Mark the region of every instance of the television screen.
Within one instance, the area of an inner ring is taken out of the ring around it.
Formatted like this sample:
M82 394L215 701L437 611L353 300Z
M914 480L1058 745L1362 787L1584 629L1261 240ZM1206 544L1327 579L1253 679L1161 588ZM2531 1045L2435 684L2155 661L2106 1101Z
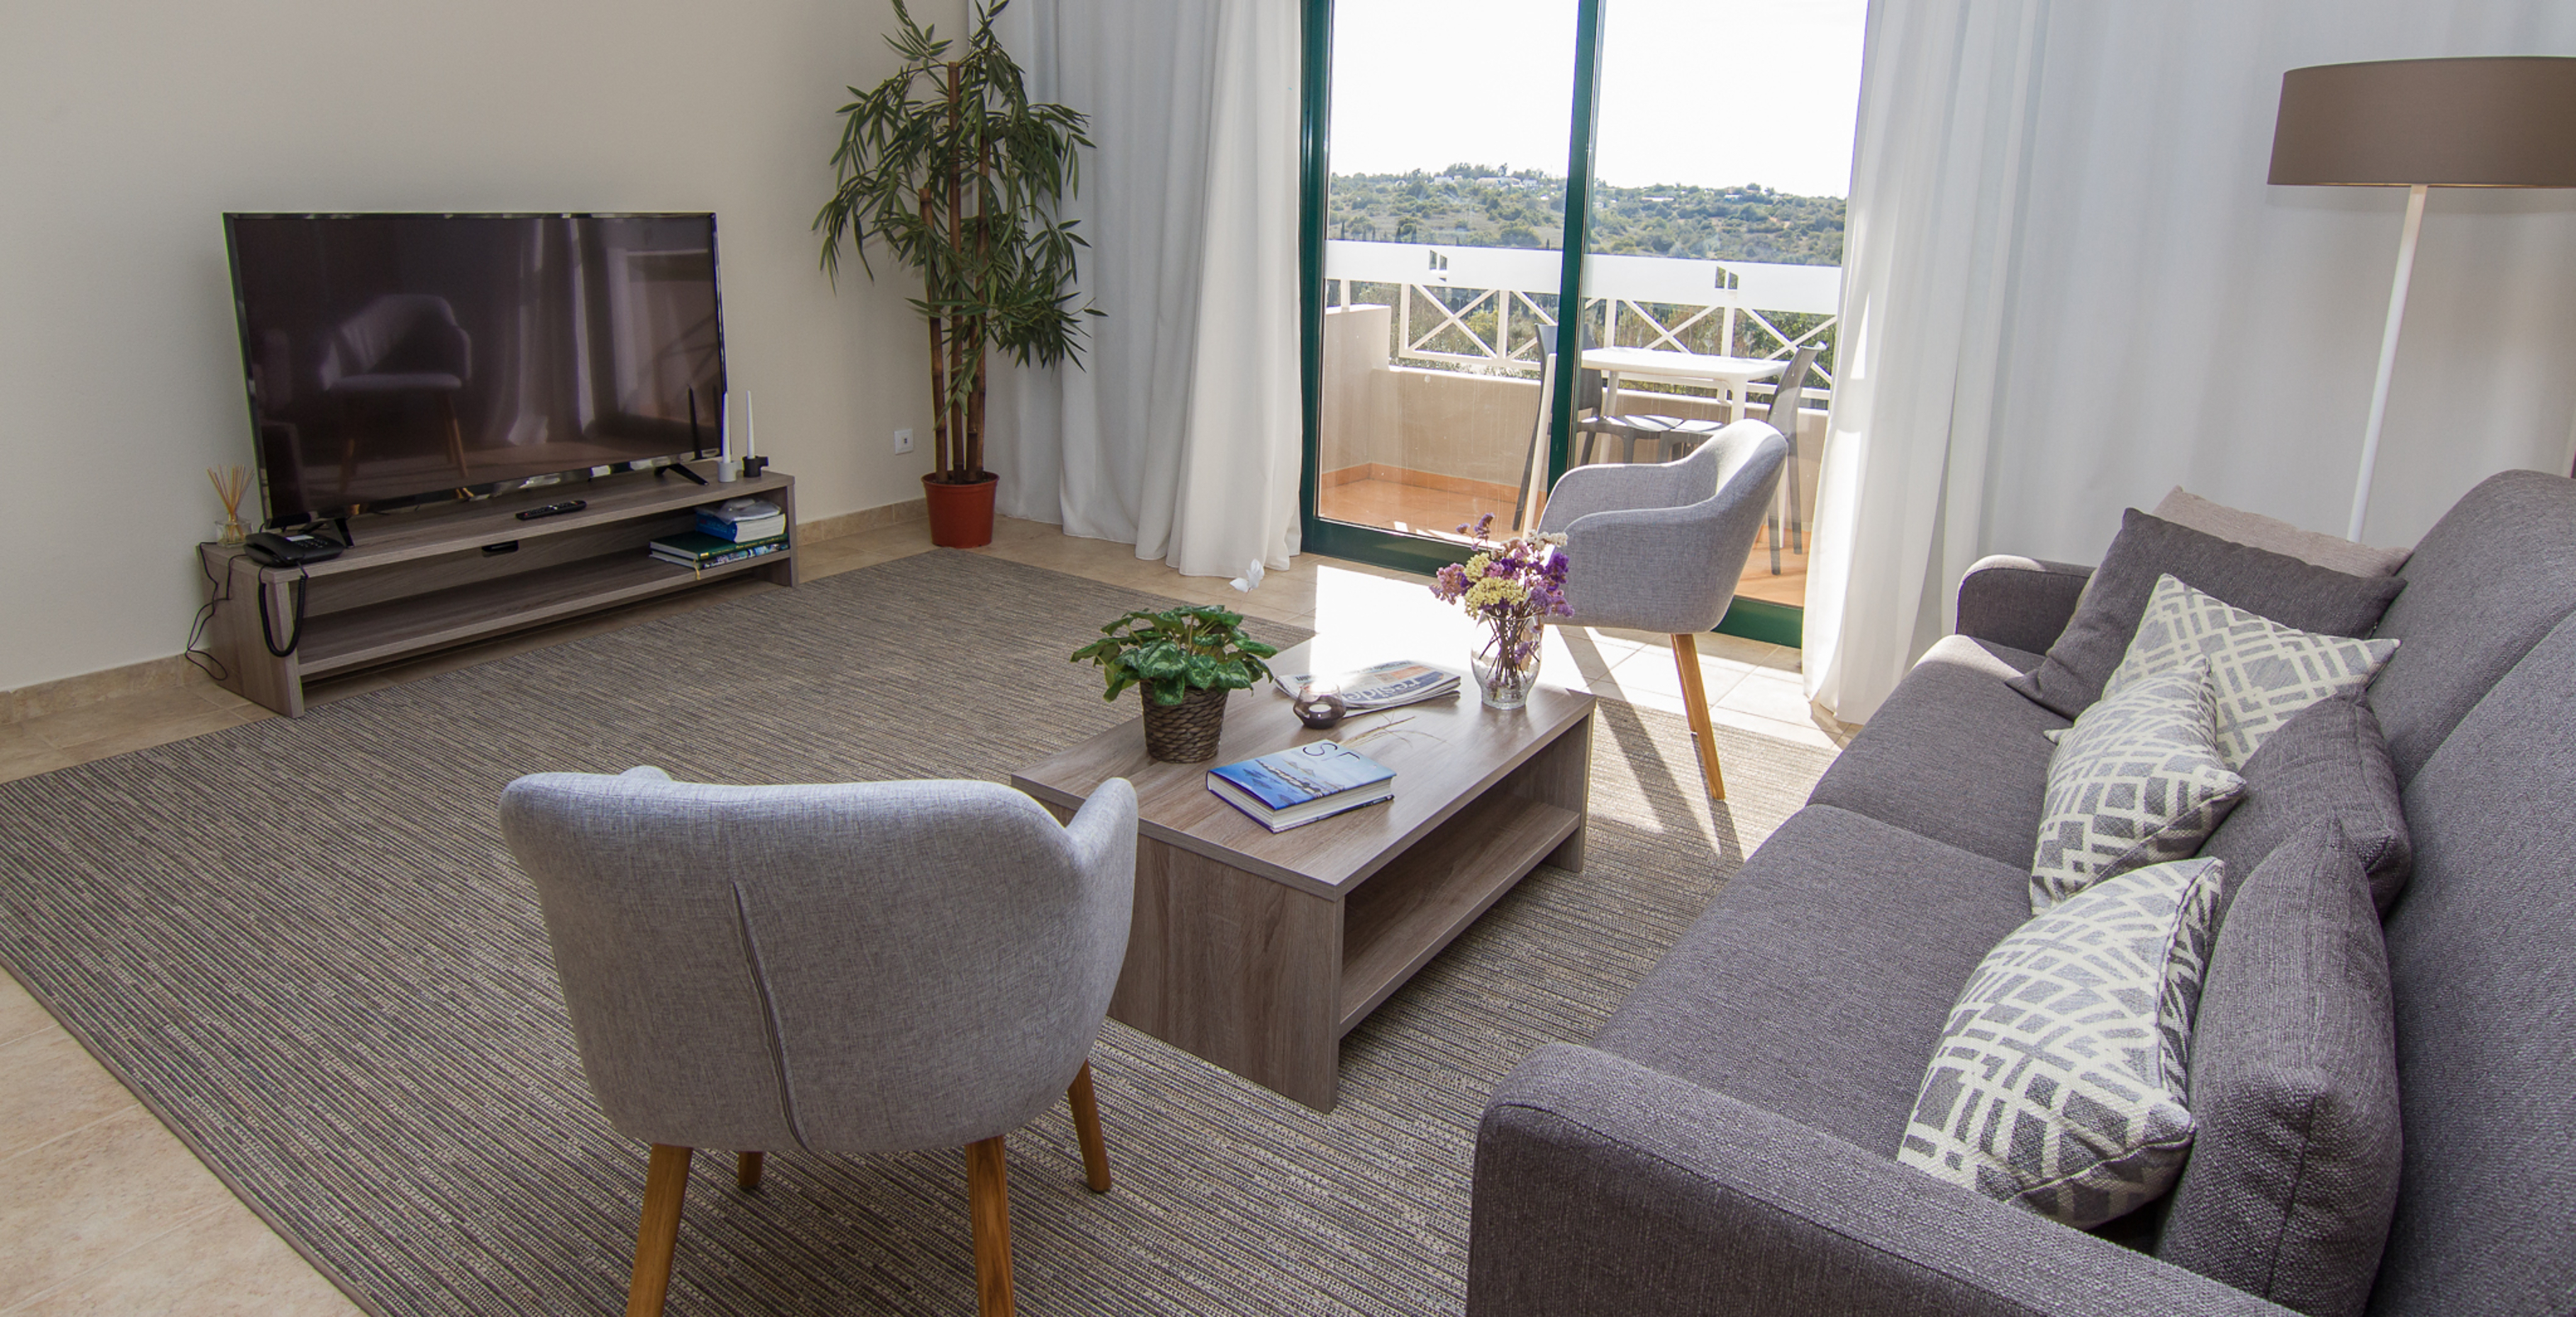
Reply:
M511 487L539 476L704 452L718 446L724 385L713 215L237 215L225 216L246 373L269 524L285 524Z

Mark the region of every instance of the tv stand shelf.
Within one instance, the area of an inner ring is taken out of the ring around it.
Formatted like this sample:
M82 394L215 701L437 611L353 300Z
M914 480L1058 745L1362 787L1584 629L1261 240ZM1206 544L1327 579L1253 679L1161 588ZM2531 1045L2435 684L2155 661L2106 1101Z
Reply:
M260 567L237 546L201 545L207 572L220 588L207 644L226 670L225 688L287 716L301 715L306 681L340 675L741 575L755 575L789 587L796 583L792 477L771 473L757 479L706 485L638 472L524 490L472 503L357 518L350 525L356 544L338 558L304 567ZM776 553L700 571L660 561L648 554L649 541L695 527L695 509L743 495L770 498L788 512L790 540ZM293 589L302 580L306 617L289 656L271 656L263 635L259 608L269 609L269 627L282 643L294 628ZM515 513L569 498L586 498L589 506L578 512L520 522Z

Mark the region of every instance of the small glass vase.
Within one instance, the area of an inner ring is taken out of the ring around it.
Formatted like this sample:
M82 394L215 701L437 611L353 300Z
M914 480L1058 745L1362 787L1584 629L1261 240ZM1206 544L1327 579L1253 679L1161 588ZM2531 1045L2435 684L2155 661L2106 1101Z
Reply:
M1523 708L1536 684L1541 661L1543 629L1535 618L1508 617L1490 622L1482 644L1471 654L1471 665L1486 707L1509 710Z

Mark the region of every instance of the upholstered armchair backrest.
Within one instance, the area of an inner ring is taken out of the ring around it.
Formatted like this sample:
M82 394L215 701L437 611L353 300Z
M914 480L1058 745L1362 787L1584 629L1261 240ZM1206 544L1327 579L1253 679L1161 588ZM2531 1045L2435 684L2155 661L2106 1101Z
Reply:
M1775 430L1760 421L1741 421L1725 427L1684 458L1659 465L1604 464L1580 466L1567 471L1552 491L1540 524L1542 531L1567 533L1570 565L1565 590L1574 625L1627 627L1669 633L1698 632L1715 626L1730 606L1740 574L1776 490L1788 448Z
M504 835L538 892L585 1071L612 1125L634 1139L688 1147L866 1152L968 1144L1018 1127L1061 1093L1090 1054L1124 955L1134 885L1135 797L1122 780L1107 784L1067 828L1026 796L991 783L958 781L763 787L676 783L647 768L620 777L543 773L514 781L501 799Z

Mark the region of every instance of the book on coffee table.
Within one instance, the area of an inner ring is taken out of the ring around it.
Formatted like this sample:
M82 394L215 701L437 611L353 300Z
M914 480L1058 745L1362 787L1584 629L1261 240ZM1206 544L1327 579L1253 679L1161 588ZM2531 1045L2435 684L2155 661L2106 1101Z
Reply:
M1274 833L1392 798L1394 772L1365 755L1330 741L1318 741L1209 770L1208 789Z

